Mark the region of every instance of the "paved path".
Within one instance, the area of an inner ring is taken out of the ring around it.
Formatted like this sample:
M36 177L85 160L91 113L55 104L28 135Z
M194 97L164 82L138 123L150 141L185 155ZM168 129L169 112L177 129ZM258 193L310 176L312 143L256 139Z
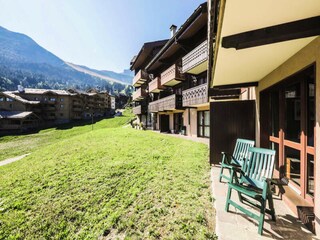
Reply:
M153 131L167 136L169 136L179 138L187 140L190 140L195 142L199 142L205 144L209 146L209 138L203 138L195 137L187 136L179 134L162 133L161 133L158 131Z
M249 240L279 239L302 240L313 240L318 239L309 231L306 228L296 217L284 203L284 202L274 195L274 202L277 222L269 220L266 213L266 219L264 225L264 231L262 237L257 233L258 229L257 222L248 217L237 210L232 206L230 206L230 212L224 212L227 190L227 183L220 183L218 179L220 167L214 165L211 170L211 174L212 190L215 201L214 203L216 211L216 233L218 236L219 240L227 240L231 239L244 240L251 239ZM232 198L235 202L239 202L237 194L233 191Z
M25 157L29 155L31 153L27 153L29 154L26 154L12 158L10 158L0 162L0 166L1 166L12 163L13 162L20 160Z

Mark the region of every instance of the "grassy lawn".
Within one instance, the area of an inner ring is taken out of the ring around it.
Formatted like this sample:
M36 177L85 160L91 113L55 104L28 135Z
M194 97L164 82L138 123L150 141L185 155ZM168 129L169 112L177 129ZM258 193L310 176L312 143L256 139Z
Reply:
M100 121L95 124L93 132L90 125L66 130L47 130L31 136L8 138L0 142L0 147L5 150L5 157L23 154L27 150L32 153L22 160L0 167L0 239L138 239L214 239L214 212L209 187L208 149L205 145L162 135L148 131L141 131L126 127L122 127L130 117L124 117Z
M51 128L43 130L38 133L25 135L0 137L0 161L13 157L25 154L41 148L45 146L73 136L80 135L92 131L92 126L89 121L87 125L79 126L73 126L70 124L62 125L56 128ZM130 120L132 116L127 110L124 116L100 121L94 124L94 130L105 128L113 128L122 126Z

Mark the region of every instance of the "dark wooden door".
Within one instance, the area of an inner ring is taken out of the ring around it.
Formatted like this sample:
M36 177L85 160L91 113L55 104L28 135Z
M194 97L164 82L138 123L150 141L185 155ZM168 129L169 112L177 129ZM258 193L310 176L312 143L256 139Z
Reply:
M218 164L221 160L221 151L232 153L237 138L241 138L255 140L255 100L250 100L248 101L237 101L215 102L210 102L210 164Z
M160 115L160 132L169 132L170 128L169 127L169 115Z

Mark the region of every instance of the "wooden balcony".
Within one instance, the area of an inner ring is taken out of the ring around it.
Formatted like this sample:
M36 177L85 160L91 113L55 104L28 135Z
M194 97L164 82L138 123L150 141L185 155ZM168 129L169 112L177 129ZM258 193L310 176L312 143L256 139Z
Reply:
M208 102L207 83L200 85L183 91L182 93L183 101L183 107L199 105L203 104Z
M136 90L137 91L133 93L132 98L133 96L133 101L140 101L144 99L147 95L145 89L139 88L140 89Z
M43 110L48 111L56 111L56 107L54 106L45 106L44 105Z
M56 116L48 116L44 119L51 120L55 120L56 118Z
M148 111L152 113L160 111L159 110L159 102L157 101L153 101L155 102L150 102L148 106Z
M73 107L73 111L77 112L81 112L83 109L80 107Z
M180 95L174 94L167 97L157 100L158 104L158 111L167 111L171 110L180 109L182 108L182 96Z
M161 74L161 85L164 86L173 86L179 84L180 82L185 80L184 74L181 73L181 67L180 67L176 64L173 65L163 72Z
M138 105L140 106L133 107L133 114L137 115L142 114L148 113L147 112L147 106L145 105Z
M207 40L206 40L182 58L182 72L184 73L199 74L207 70L208 53L207 44Z
M74 100L73 102L73 106L81 106L84 104L82 102Z
M149 92L152 93L158 93L163 90L163 86L161 85L161 81L160 77L156 77L154 80L149 83Z
M148 75L145 71L141 70L135 75L135 77L133 79L133 84L131 84L135 87L137 87L142 86L140 85L147 81L148 77Z

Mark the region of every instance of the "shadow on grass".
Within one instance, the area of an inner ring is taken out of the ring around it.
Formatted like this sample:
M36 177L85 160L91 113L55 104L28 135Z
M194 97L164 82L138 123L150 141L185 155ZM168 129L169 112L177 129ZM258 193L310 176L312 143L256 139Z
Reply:
M50 124L44 125L36 129L30 129L22 132L14 131L0 131L0 135L1 137L6 136L20 136L33 134L38 133L43 130L51 129L60 130L66 130L71 129L75 127L79 127L89 125L94 124L106 119L110 119L114 117L104 117L100 118L94 118L92 122L92 119L79 120L67 123L55 124ZM122 117L124 116L120 116L118 117Z

